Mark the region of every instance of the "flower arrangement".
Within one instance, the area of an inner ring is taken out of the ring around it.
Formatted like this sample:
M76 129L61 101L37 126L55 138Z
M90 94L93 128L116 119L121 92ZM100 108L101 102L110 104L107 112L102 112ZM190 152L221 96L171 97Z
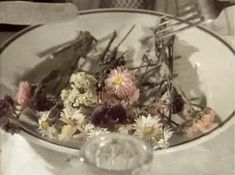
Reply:
M153 45L143 54L141 63L138 67L133 67L128 64L125 53L120 54L119 47L128 36L134 28L134 25L131 29L118 45L111 47L118 34L114 32L105 48L98 55L94 56L95 63L87 70L82 70L80 66L80 60L85 60L96 46L97 40L88 32L80 32L77 38L77 42L70 46L74 51L74 56L64 69L57 69L53 70L40 81L35 83L24 81L20 83L18 92L15 98L7 96L0 100L0 125L3 130L12 134L20 132L20 128L18 120L21 114L26 108L35 111L38 122L38 130L42 136L53 140L66 141L73 139L85 141L93 137L104 133L115 132L132 135L143 139L150 143L154 149L163 149L169 147L171 138L178 134L188 137L195 137L213 127L215 123L216 114L211 108L194 103L188 98L174 79L174 62L175 56L173 47L175 35L166 40L158 40L155 30L153 33ZM176 119L180 117L180 122Z

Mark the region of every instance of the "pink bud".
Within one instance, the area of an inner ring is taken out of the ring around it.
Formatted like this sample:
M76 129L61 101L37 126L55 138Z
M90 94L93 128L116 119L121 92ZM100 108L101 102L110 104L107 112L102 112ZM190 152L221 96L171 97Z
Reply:
M28 104L30 100L31 92L31 85L26 81L22 82L20 82L19 86L19 90L16 96L16 102L20 105L24 107L26 107Z

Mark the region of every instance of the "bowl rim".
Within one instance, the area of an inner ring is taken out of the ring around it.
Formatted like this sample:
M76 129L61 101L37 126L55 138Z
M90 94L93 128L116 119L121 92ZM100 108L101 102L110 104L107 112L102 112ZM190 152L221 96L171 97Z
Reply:
M194 145L194 146L204 142L218 135L235 122L233 120L235 115L235 111L233 111L224 121L214 128L208 132L201 135L192 139L184 141L180 143L173 145L166 149L154 151L157 154L164 154L168 153L182 150L190 147ZM42 145L53 150L60 152L71 154L77 154L80 150L71 146L64 146L42 138L38 136L33 134L22 127L21 128L21 135L25 137L31 141L37 144ZM83 11L79 12L76 17L84 15L99 13L129 13L149 15L156 16L165 16L179 21L186 22L174 16L160 12L152 11L148 10L130 9L110 8L112 9L95 9ZM19 32L16 33L7 40L2 44L0 46L0 56L4 52L7 47L21 36L39 27L44 26L42 23L38 25L29 26ZM235 49L230 45L222 38L212 31L201 26L197 26L196 28L206 33L220 42L235 56Z

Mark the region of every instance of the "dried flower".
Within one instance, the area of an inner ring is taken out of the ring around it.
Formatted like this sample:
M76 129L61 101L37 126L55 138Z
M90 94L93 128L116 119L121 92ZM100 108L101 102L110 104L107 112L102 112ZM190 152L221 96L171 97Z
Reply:
M192 121L192 125L186 129L186 133L188 137L194 137L198 135L202 132L207 132L205 131L213 127L214 125L215 119L215 115L216 115L214 111L210 109L209 110L207 109L203 114L201 118L202 119L195 119Z
M206 129L209 129L213 127L214 126L215 116L216 115L214 111L210 109L211 110L205 111L205 112L202 116L200 120L198 120L198 122L196 124L197 127L202 131Z
M103 103L111 103L112 99L112 96L109 94L104 90L103 89L100 93L100 97L98 98L100 98L100 102Z
M168 126L164 127L163 132L163 138L161 138L158 142L158 143L155 147L155 148L158 147L164 149L168 147L169 147L170 143L169 144L169 139L172 137L173 133L173 132L170 127L166 127Z
M70 106L66 106L63 110L63 112L61 114L61 119L63 122L72 126L75 126L84 124L86 117L81 111L81 110L74 108Z
M5 96L4 98L0 100L0 127L1 127L3 131L13 134L20 132L20 129L18 125L17 121L14 117L13 115L14 107L14 103L13 99L9 96Z
M50 111L46 112L43 112L42 116L40 117L38 121L40 133L41 133L43 137L47 136L48 138L53 139L57 139L58 137L58 132L55 127L55 126L50 123L49 119Z
M35 110L40 111L47 111L51 109L55 104L55 102L49 99L46 94L44 90L42 88L37 94L35 98L33 100L33 106Z
M149 114L147 117L143 116L141 116L135 120L136 123L134 124L135 134L136 135L142 138L149 138L154 137L156 133L158 133L161 127L162 126L160 122L160 118L158 116L154 116L154 117Z
M0 118L4 117L8 117L11 112L11 111L13 108L14 102L10 96L5 96L4 98L0 100Z
M160 119L158 116L154 116L148 115L147 117L143 116L139 117L134 125L134 129L136 130L134 134L135 135L145 140L151 144L154 150L155 149L161 148L165 148L169 147L169 140L172 136L173 135L173 131L169 127L165 126L163 129L163 125L160 123Z
M16 96L16 102L20 105L24 107L25 107L29 104L31 95L31 85L26 81L22 82L20 82L19 86L19 90Z
M109 93L114 94L119 98L123 99L127 99L130 100L131 103L133 103L137 101L139 97L139 91L136 86L134 82L134 78L130 72L126 69L123 69L122 67L118 67L115 69L111 70L110 74L109 74L107 79L105 80L105 84L107 89Z
M4 131L13 135L13 134L18 133L20 132L20 128L17 122L17 121L12 120L12 121L7 123L7 124L2 127L3 131Z
M76 88L80 91L81 95L83 92L90 91L91 89L95 90L96 80L94 77L84 72L78 72L80 73L72 74L72 75L70 79L71 86Z
M62 129L60 136L59 134L59 139L62 140L67 140L72 137L72 135L78 131L82 132L82 125L86 124L85 123L85 119L86 117L80 110L70 107L72 106L66 106L61 114L61 121L62 121L66 124Z
M64 125L62 129L60 134L58 135L58 139L62 141L67 141L72 138L72 136L76 133L77 129L74 127L68 124L69 125Z
M182 111L185 103L181 95L176 92L175 91L172 101L172 112L174 113L178 113Z
M91 122L96 126L107 126L107 127L111 124L117 123L122 124L128 123L128 117L126 113L126 111L121 104L113 105L113 106L106 104L101 104L100 106L99 104L93 112L91 116Z
M130 134L131 130L133 130L133 124L125 124L127 125L122 125L118 127L117 132L123 134Z
M96 136L98 136L104 134L109 133L109 132L106 128L96 127L92 124L88 124L84 126L83 135L84 133L85 140L88 140Z
M67 100L68 101L67 99L68 99L70 94L70 90L63 89L61 92L60 96L63 101ZM70 104L68 102L66 103Z
M168 114L171 109L171 113L175 114L181 112L184 108L185 101L184 100L181 95L177 92L175 88L172 89L170 94L166 89L162 88L164 89L164 93L161 96L159 100L159 101L153 103L150 108L150 112L156 112L161 114L168 115Z
M201 133L201 132L197 126L196 127L196 122L193 122L192 126L191 126L187 128L186 129L186 133L187 137L192 138L196 136Z
M71 105L75 107L79 107L80 105L91 106L97 103L98 102L98 98L96 94L94 92L90 91L88 91L82 94L76 89L73 89L69 91L69 93L68 100L67 98L64 102L65 105Z
M69 89L65 89L61 91L61 98L64 102L65 107L67 105L69 105L75 107L77 107L81 105L90 106L91 106L97 103L98 101L98 99L95 88L96 82L96 80L90 75L83 72L79 72L81 73L74 74L71 76L70 81L70 87Z
M136 103L138 101L140 94L139 89L136 89L132 95L128 97L128 102L131 104Z
M153 115L160 114L158 113L166 115L169 111L169 105L164 104L166 103L160 102L154 102L153 105L152 103L148 109L148 112Z
M19 84L19 90L14 101L11 97L7 96L0 101L0 127L5 131L13 134L20 131L18 123L18 118L23 110L27 107L32 108L36 115L39 113L38 120L38 129L42 136L57 140L64 141L76 138L85 141L98 135L110 132L115 132L132 135L139 137L150 143L154 149L160 149L167 148L170 144L173 133L171 126L174 126L174 132L178 134L182 134L182 126L189 137L194 137L205 132L214 126L215 118L215 112L205 106L197 105L192 102L198 98L188 99L188 98L174 79L177 75L174 69L174 56L173 49L175 36L173 36L166 42L157 37L153 38L155 42L147 42L146 51L138 61L125 67L128 60L125 53L126 49L123 52L118 49L134 27L125 36L116 47L112 45L117 35L115 31L104 49L98 53L93 45L96 40L89 32L82 32L78 35L76 43L72 43L71 47L75 48L76 52L70 64L62 69L59 68L52 71L39 82L36 82L37 86L24 81ZM62 48L49 55L53 56L65 50ZM92 61L86 60L91 57Z

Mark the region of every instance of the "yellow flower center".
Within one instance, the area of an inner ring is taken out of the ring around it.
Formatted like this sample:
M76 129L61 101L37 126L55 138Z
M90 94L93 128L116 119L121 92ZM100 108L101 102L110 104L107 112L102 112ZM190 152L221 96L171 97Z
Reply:
M113 83L114 81L114 84L119 85L124 81L124 78L122 76L118 76L114 79Z
M152 135L154 131L154 128L152 127L145 127L143 130L143 134L146 135Z
M46 121L42 121L41 123L41 127L44 131L45 130L49 127L49 123Z
M71 126L75 126L75 121L70 118L68 119L67 120L67 124Z

